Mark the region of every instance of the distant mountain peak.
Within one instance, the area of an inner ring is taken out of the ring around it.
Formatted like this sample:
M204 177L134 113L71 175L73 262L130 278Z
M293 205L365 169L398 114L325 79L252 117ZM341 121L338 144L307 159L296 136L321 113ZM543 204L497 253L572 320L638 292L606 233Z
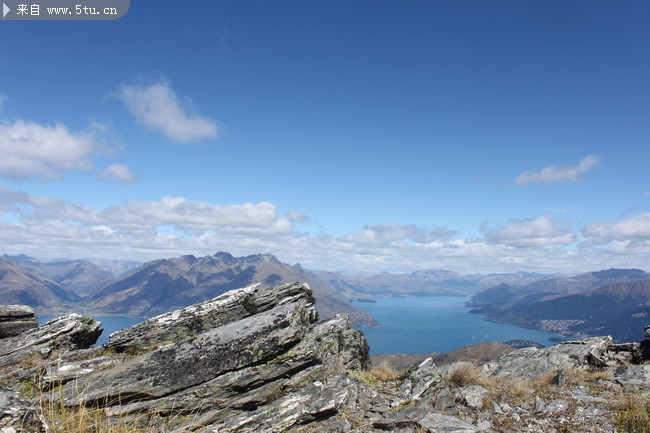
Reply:
M233 260L234 258L235 257L231 254L227 252L221 251L214 253L213 257L218 258L224 260Z

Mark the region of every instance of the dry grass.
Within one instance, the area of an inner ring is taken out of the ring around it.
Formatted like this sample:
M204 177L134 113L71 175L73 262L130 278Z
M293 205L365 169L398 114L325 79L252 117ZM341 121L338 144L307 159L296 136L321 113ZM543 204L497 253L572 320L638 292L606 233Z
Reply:
M534 390L538 393L542 393L547 390L551 386L553 381L559 372L552 371L543 374L531 381L531 385Z
M167 417L147 412L108 416L109 411L100 405L86 406L82 405L71 407L67 404L63 386L60 384L49 391L43 391L44 387L37 383L29 382L33 385L32 389L35 405L45 423L50 427L49 433L159 433L163 431L168 431L165 426L177 425L191 419L191 414L176 414Z
M385 382L392 381L401 380L404 376L404 372L393 369L386 361L380 363L377 367L371 369L370 372L374 377Z
M363 383L367 385L377 387L389 382L393 382L403 380L406 374L405 371L399 371L392 368L388 363L384 361L377 366L366 371L352 371L348 374L356 378Z
M452 364L450 371L446 377L446 381L453 386L458 387L462 387L474 384L481 385L484 381L485 378L482 369L475 364L470 362L465 362L463 361Z
M482 378L478 384L489 390L489 392L483 400L483 407L490 407L492 402L503 399L504 395L510 399L512 403L517 404L524 402L531 396L532 386L531 382L527 380L514 381L509 379L499 378Z
M572 369L565 370L566 385L571 386L576 386L593 384L597 382L602 379L607 379L611 377L611 372L608 370L589 370L574 368L570 368Z
M49 362L60 357L60 352L57 350L53 350L50 354L44 355L38 352L35 352L19 360L16 365L20 368L25 370L29 370L38 367L45 366Z
M54 398L50 395L42 395L39 401L39 410L44 420L50 427L50 433L159 433L163 431L168 431L165 426L177 426L193 418L192 414L176 415L165 418L144 414L134 416L130 415L108 416L106 410L100 407L92 407L80 406L71 408L66 406L63 396L60 394Z

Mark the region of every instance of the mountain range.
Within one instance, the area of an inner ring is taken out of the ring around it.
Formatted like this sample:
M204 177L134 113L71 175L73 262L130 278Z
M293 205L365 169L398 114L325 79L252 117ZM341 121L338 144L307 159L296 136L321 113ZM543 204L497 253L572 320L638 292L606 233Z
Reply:
M147 263L109 284L100 291L85 300L85 307L92 311L99 311L112 314L134 314L140 316L150 316L176 309L211 298L230 290L258 283L265 287L298 281L308 283L317 300L316 307L322 318L328 318L340 313L349 313L356 326L366 326L378 324L368 314L352 306L346 298L313 273L303 269L300 265L292 266L281 262L271 254L260 254L237 258L228 253L220 252L212 256L196 257L189 255L176 258L155 260Z
M488 320L549 331L572 337L609 334L619 341L639 339L638 334L650 317L650 274L638 269L610 269L574 275L544 274L521 272L502 274L462 274L446 270L425 270L401 274L343 274L335 272L305 270L302 266L283 263L271 254L258 254L245 257L235 257L223 251L210 256L196 257L191 255L155 260L145 263L89 259L41 261L24 255L0 257L0 303L31 305L40 314L55 314L72 311L98 315L124 315L138 317L149 317L212 298L232 289L258 284L264 287L297 281L309 283L315 295L317 309L323 319L339 313L349 313L354 326L367 326L379 324L371 316L352 305L351 301L369 301L378 297L452 295L473 296L468 303L474 313L486 315Z
M413 296L450 295L472 295L480 291L505 282L513 287L522 287L534 282L552 277L548 275L524 272L485 275L479 274L472 274L464 275L450 270L434 270L430 269L400 274L385 273L375 274L348 274L344 275L333 273L318 273L324 278L328 280L351 299L359 299L381 297Z
M25 255L0 257L0 291L3 295L1 303L26 304L36 309L39 314L47 314L71 311L93 314L126 315L138 317L149 317L215 297L229 290L259 283L264 287L297 281L309 283L318 301L316 307L322 318L328 318L340 313L349 313L354 326L371 326L379 323L363 311L351 305L348 299L314 274L298 265L291 266L268 254L261 254L238 258L224 252L218 252L214 256L196 257L188 255L176 258L155 260L144 264L119 277L87 260L58 260L50 262L42 262Z
M472 312L486 315L489 320L549 331L573 337L581 337L600 334L608 334L618 341L638 339L641 335L641 329L650 321L650 274L638 269L610 269L561 278L557 277L537 281L523 287L516 288L503 283L479 293L472 297L468 305L474 308Z
M7 259L11 259L25 268L43 277L53 281L80 296L81 297L87 296L96 292L114 280L117 276L86 260L65 260L63 259L45 262L37 260L31 257L25 255L9 256L5 255L1 257Z
M44 310L60 312L68 308L71 304L80 299L80 297L71 291L62 286L27 269L14 260L4 257L0 257L0 285L2 296L1 304L20 304L32 306Z

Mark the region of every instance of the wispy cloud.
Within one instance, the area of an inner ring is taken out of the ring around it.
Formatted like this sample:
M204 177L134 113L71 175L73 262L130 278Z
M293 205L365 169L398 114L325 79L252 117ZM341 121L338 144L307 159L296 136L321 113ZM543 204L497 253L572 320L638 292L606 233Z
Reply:
M543 168L537 172L525 172L521 174L514 180L518 186L522 186L528 183L535 183L537 182L546 184L553 183L562 183L579 181L583 175L599 163L601 158L595 155L589 155L584 158L575 166L548 166Z
M93 132L70 132L66 126L59 124L49 126L18 119L13 122L7 122L0 125L0 175L10 178L23 180L33 177L43 181L62 179L66 171L89 171L93 170L92 155L99 152L100 145L97 141Z
M546 216L542 216L534 219L512 219L508 220L507 224L493 228L489 228L486 222L482 225L481 230L484 234L488 243L495 244L500 244L519 247L535 247L555 245L567 245L573 243L576 239L575 235L571 232L571 221L555 221Z
M112 164L104 170L97 175L98 180L110 182L115 183L119 183L130 184L135 183L137 179L127 166L120 164Z
M4 113L3 112L4 104L11 99L6 95L1 93L0 94L0 114Z
M174 142L189 143L216 137L220 131L216 121L191 112L189 108L183 105L167 80L162 80L156 83L147 86L139 85L122 85L114 92L114 96L121 101L138 122L154 131L162 133Z

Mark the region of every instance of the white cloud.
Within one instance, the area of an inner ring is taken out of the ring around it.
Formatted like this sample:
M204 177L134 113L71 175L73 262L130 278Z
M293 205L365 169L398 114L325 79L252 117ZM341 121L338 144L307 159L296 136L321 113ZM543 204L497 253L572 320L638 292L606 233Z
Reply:
M217 137L219 129L215 120L209 119L188 111L187 107L183 107L178 97L167 81L163 80L148 86L134 85L121 85L114 94L126 107L135 118L137 122L144 125L154 131L161 132L174 142L189 143Z
M583 175L600 162L600 157L595 155L588 155L579 162L577 166L548 166L537 172L525 172L521 174L515 179L515 183L520 186L524 185L528 183L538 182L546 184L551 183L562 183L579 181Z
M591 240L588 240L594 244L606 244L615 241L650 241L650 213L644 213L631 218L616 222L595 222L587 225L583 231L583 235Z
M95 226L99 225L112 227L120 233L144 233L162 227L172 227L180 231L197 231L226 233L230 236L273 236L289 234L293 229L291 222L278 213L275 205L269 202L222 205L188 200L182 197L165 197L157 201L134 201L100 210L55 198L32 196L19 192L14 192L0 185L0 209L10 210L19 215L22 221L29 224L41 221L66 221L76 224Z
M227 250L236 256L270 252L286 263L299 262L309 269L375 272L407 272L419 269L448 269L465 273L507 272L521 270L544 272L583 272L614 267L636 267L644 269L650 261L650 244L643 229L647 216L630 219L642 223L641 229L624 229L614 223L597 233L626 233L631 239L616 240L607 247L588 245L566 245L574 240L569 222L553 221L546 217L527 220L512 220L491 230L484 226L485 239L462 239L454 230L439 228L428 230L409 224L386 224L370 225L350 234L339 237L326 234L310 234L294 230L290 219L281 215L272 203L222 205L188 200L182 197L165 197L160 200L128 202L104 210L50 197L32 196L0 186L0 244L6 254L24 253L38 258L75 257L97 257L121 259L148 260L185 254L205 255Z
M124 183L128 184L135 183L137 180L129 168L124 165L120 164L112 164L104 170L98 174L97 179L99 180L117 183Z
M93 132L79 133L70 132L64 125L45 126L32 122L28 122L19 119L12 123L0 124L0 175L10 178L24 180L34 176L43 181L62 179L66 171L91 171L93 167L91 156L99 150Z
M308 221L309 219L310 218L300 211L295 209L294 209L287 211L286 214L290 219L293 222L299 223Z
M264 202L257 204L250 203L230 205L217 205L204 202L191 201L181 197L165 197L161 200L144 202L135 201L122 205L110 207L100 214L106 221L119 227L125 225L138 227L172 226L182 230L208 231L213 230L224 231L234 235L245 235L266 236L290 233L292 229L291 222L280 216L272 203Z
M571 232L571 223L568 221L552 221L547 215L533 219L510 219L506 225L490 229L486 223L482 225L481 230L484 234L488 243L495 244L500 244L518 247L538 247L552 245L567 245L572 243L576 240L576 236Z

